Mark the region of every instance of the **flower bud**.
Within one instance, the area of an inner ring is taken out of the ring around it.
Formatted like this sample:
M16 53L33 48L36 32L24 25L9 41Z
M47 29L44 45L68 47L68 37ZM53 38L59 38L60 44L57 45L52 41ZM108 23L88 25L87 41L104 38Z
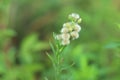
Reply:
M82 19L80 17L80 20L79 18L77 22L80 23L81 23Z

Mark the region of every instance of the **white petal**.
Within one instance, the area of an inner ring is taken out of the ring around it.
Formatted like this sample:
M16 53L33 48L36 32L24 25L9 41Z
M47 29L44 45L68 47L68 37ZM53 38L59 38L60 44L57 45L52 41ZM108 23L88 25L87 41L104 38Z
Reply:
M61 33L65 33L69 32L69 29L65 27L61 29Z
M61 35L63 40L67 40L70 39L70 34L68 33L64 33L62 34Z
M82 29L81 28L80 25L76 24L74 27L74 30L78 32Z
M72 12L71 16L77 19L79 18L79 14L73 13Z
M76 20L80 18L79 14L75 13L73 13L69 15L69 19L71 19Z
M71 26L72 26L72 22L66 22L68 23L64 23L63 26L64 27L66 28L67 26L67 28Z
M61 44L63 45L67 45L70 44L70 40L62 40Z
M74 31L70 33L72 34L71 35L73 40L79 38L79 36L78 32Z

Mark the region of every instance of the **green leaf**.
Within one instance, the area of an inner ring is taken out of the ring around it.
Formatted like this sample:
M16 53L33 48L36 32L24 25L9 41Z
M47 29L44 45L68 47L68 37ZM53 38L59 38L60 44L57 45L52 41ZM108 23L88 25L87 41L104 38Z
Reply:
M29 36L24 39L21 44L20 51L20 58L23 63L31 63L33 60L33 56L32 55L33 51L32 53L33 49L33 47L37 44L38 40L38 35L37 34L33 34Z
M46 53L49 58L53 63L54 61L52 57L49 53Z
M52 62L54 69L56 67L55 64L56 63L52 57L49 53L46 53L49 58Z
M50 41L49 43L51 48L54 54L56 54L56 51L52 43Z

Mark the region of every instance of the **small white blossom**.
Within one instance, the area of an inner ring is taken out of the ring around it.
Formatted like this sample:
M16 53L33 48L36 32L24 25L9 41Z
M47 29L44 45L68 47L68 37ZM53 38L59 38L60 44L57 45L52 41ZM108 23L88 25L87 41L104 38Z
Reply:
M79 38L79 33L75 31L74 31L70 33L73 40Z
M63 24L63 28L66 28L70 31L69 32L73 30L73 26L72 28L73 24L72 22L68 22Z
M65 27L61 29L61 33L65 33L69 32L69 29Z
M66 22L68 23L64 23L63 26L64 27L70 27L72 24L72 22Z
M70 40L68 39L69 40L65 39L67 40L62 40L61 44L63 45L67 45L70 44Z
M63 40L66 40L70 39L70 34L68 33L65 33L61 34L61 36Z
M75 31L80 32L81 28L80 25L76 24L75 23L74 30Z
M69 19L71 19L76 20L80 18L79 14L73 13L69 15Z

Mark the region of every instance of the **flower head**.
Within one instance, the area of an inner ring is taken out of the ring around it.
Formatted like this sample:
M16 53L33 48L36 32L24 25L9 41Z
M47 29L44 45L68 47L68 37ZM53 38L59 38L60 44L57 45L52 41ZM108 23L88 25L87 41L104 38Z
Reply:
M73 23L72 22L68 22L63 24L63 28L61 29L67 28L68 30L68 32L72 31L73 29L72 25L73 27Z
M73 13L68 16L70 20L75 20L75 21L80 18L79 14Z
M80 25L76 24L75 23L74 30L74 31L79 32L80 32L81 29Z
M62 34L61 35L62 39L64 40L68 39L66 40L70 39L70 34L68 33L64 33Z
M78 23L82 22L81 21L81 19L79 15L75 13L73 13L69 15L69 18L71 21L63 24L63 26L61 30L61 34L57 35L56 38L56 39L61 41L61 45L66 45L70 44L70 40L73 40L79 38L79 33L81 29L81 27Z
M67 45L70 44L70 40L69 39L67 40L62 40L61 44L63 45Z
M74 31L70 33L73 40L79 38L79 33L75 31Z
M69 31L69 29L65 27L61 29L61 33L68 33Z

